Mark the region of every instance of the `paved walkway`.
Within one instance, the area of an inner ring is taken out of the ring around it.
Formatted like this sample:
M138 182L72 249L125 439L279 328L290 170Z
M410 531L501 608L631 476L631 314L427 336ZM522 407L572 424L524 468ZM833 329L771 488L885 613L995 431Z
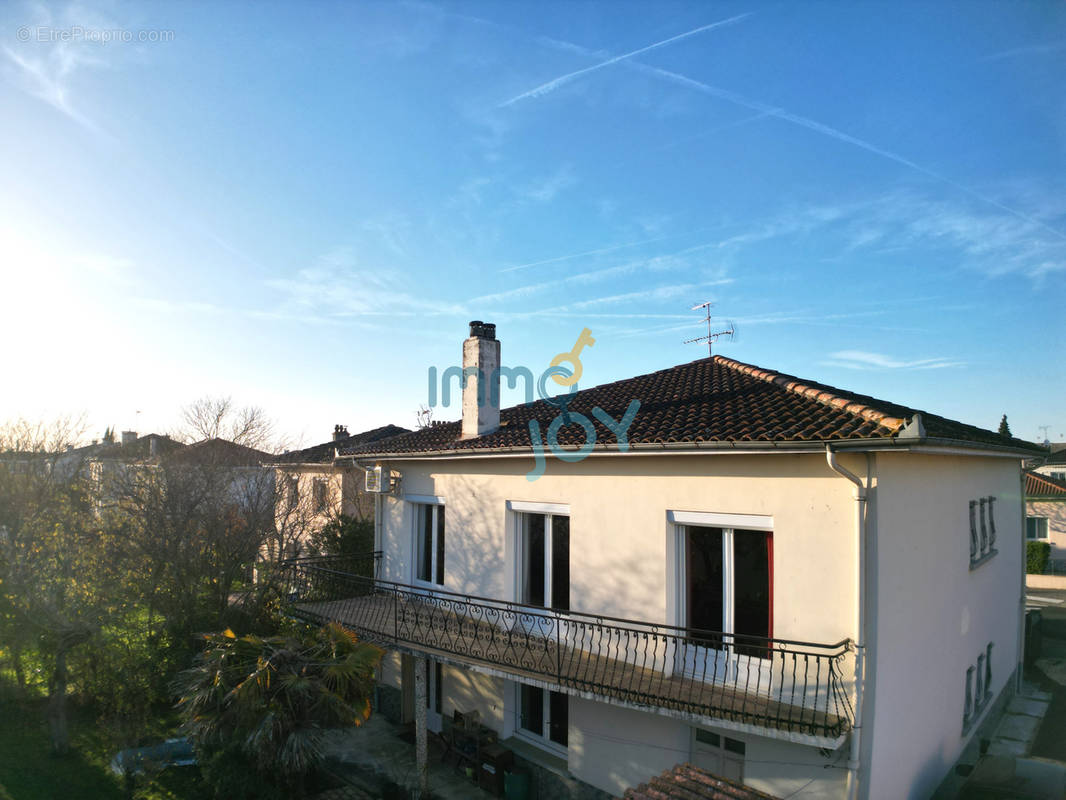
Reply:
M340 765L336 771L369 792L374 797L381 797L383 788L391 783L409 790L417 789L418 781L415 746L399 737L406 732L404 728L394 725L379 714L374 714L362 727L331 731L323 748L332 766ZM450 765L440 763L440 748L431 737L429 757L429 787L434 797L443 800L488 800L494 796L479 789L470 779Z

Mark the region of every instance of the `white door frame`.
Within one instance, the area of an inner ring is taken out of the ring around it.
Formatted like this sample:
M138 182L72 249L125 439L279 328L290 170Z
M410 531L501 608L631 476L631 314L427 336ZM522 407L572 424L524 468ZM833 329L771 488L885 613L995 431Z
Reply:
M686 528L691 527L712 527L722 529L723 564L722 599L723 617L721 634L733 634L735 622L735 574L734 563L735 537L737 529L773 532L773 520L771 516L706 512L669 511L667 515L671 530L667 556L673 554L673 581L668 581L668 612L672 618L668 623L679 628L687 628L687 575ZM689 658L678 652L667 660L666 669L669 674L678 673L692 677L699 677L706 681L733 681L741 670L759 669L762 674L761 685L766 686L771 676L769 660L756 657L735 655L734 641L730 640L720 651L707 648L687 648ZM697 663L701 660L703 669L697 670ZM712 678L706 678L709 664Z
M411 566L410 585L415 588L428 590L427 594L432 594L432 590L443 590L445 585L434 582L437 571L437 541L438 515L445 506L445 497L430 495L406 495L403 499L408 503L411 510ZM432 517L432 547L430 567L430 581L419 579L421 531L419 526L420 506L429 506ZM446 582L446 572L442 571L442 577ZM447 524L445 521L445 534ZM447 542L445 537L445 548Z

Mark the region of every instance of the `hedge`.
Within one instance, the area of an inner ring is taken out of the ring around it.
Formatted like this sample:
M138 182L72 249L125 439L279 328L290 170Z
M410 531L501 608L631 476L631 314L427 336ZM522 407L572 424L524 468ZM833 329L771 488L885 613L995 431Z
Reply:
M1030 574L1043 574L1047 567L1050 555L1051 548L1049 542L1035 541L1028 541L1026 551L1026 571Z

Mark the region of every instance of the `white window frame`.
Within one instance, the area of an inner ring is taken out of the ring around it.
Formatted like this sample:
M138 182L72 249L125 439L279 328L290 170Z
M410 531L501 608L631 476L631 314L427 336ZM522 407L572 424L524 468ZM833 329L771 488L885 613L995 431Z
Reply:
M568 756L568 746L561 745L550 738L550 697L553 690L533 684L526 684L516 681L509 681L510 685L509 698L512 705L514 725L513 732L514 737L530 744L565 760ZM521 690L523 685L542 690L543 696L543 733L538 735L529 730L522 727L521 720L522 707L521 698ZM570 740L569 722L570 714L570 695L564 692L556 692L567 699L567 742Z
M522 530L522 520L524 514L537 514L545 516L545 540L546 548L544 560L544 582L545 592L544 607L545 611L553 611L551 604L552 584L552 549L554 545L554 538L551 534L551 516L564 516L571 519L570 506L566 504L514 501L507 501L507 509L511 518L512 544L514 567L512 571L512 587L509 595L518 603L524 603L523 590L525 566L524 545ZM558 610L554 612L565 615L566 611Z
M1033 515L1026 515L1026 541L1050 541L1050 533L1049 518L1045 516ZM1037 533L1039 533L1040 521L1043 521L1043 536L1029 537L1029 521L1032 520L1037 523Z
M747 741L720 732L702 728L693 727L691 731L690 750L690 761L694 764L701 760L700 755L708 756L717 759L718 763L717 767L708 769L714 774L726 776L731 780L743 782L747 745ZM699 740L702 734L718 738L718 744ZM732 764L738 774L734 775L726 775L728 771L726 764ZM736 752L735 745L739 745L743 752ZM730 748L730 742L735 746Z
M732 561L732 539L735 529L774 532L773 516L727 513L675 511L667 511L667 520L671 529L667 544L667 564L673 567L668 567L667 596L668 624L684 629L688 622L686 618L685 529L690 526L722 528L723 532L723 542L728 552L728 564L724 561L723 588L723 627L729 627L721 633L732 633L734 610L733 606L734 572Z
M410 506L412 519L411 524L411 584L422 587L439 590L444 589L447 579L447 571L443 571L442 578L445 583L436 583L433 579L437 572L437 564L438 509L446 506L444 497L432 495L405 495L404 499ZM420 506L430 507L433 519L431 524L432 538L430 580L426 581L418 577L420 562L419 552L421 537L421 532L419 524ZM447 520L445 516L445 566L447 562L446 554L447 546Z

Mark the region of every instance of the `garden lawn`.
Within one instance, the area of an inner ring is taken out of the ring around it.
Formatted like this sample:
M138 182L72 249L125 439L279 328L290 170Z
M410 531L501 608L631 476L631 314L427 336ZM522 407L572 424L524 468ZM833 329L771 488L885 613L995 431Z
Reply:
M51 755L42 699L21 703L10 701L0 703L0 800L58 800L63 797L81 800L127 800L121 778L110 772L109 763L116 751L97 728L93 716L80 711L72 702L70 709L71 753L63 758ZM135 797L139 800L192 800L206 795L199 782L198 769L192 768L169 768L151 781L141 775L137 778Z

